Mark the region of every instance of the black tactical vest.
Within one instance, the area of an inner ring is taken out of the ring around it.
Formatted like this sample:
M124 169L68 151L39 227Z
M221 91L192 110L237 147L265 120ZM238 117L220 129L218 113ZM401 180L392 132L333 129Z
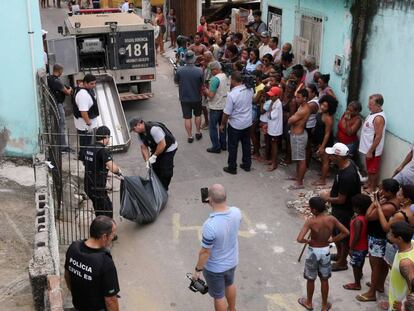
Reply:
M165 146L164 152L173 144L174 144L176 140L168 128L162 123L158 122L154 122L148 121L149 122L145 122L145 131L144 133L140 133L139 136L144 145L150 148L151 152L154 152L157 146L157 144L151 134L151 129L154 125L159 127L164 131L165 135L166 147Z

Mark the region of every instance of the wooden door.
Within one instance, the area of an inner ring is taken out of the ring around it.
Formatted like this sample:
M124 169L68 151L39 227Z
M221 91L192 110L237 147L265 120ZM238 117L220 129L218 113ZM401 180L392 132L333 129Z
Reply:
M198 20L197 17L197 5L198 1L194 0L171 0L170 4L170 8L174 8L176 10L177 20L177 35L183 34L187 36L194 35L197 29Z

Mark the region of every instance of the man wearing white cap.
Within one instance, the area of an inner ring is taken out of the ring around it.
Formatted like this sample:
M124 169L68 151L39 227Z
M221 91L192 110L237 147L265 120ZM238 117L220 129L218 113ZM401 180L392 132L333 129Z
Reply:
M338 169L333 185L330 192L323 192L319 195L327 202L330 202L332 207L332 215L334 216L349 230L350 226L350 222L353 215L353 210L351 201L353 196L361 192L361 183L356 165L348 158L349 150L347 146L341 143L336 143L331 147L325 149L330 161L337 165ZM337 251L336 260L336 264L332 266L332 271L334 272L348 269L346 259L348 255L349 247L349 239L345 239L340 242L336 243Z

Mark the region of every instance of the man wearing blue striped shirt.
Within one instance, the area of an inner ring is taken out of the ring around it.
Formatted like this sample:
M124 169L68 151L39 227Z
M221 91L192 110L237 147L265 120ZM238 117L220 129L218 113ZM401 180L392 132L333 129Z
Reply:
M226 192L223 186L219 184L214 184L209 188L208 197L208 203L212 207L213 211L203 225L201 248L198 261L193 274L193 279L198 279L202 271L209 288L209 293L214 299L214 306L216 311L235 311L236 299L236 287L234 283L234 276L236 267L238 263L238 233L241 220L241 211L236 207L231 207L227 206L226 197Z

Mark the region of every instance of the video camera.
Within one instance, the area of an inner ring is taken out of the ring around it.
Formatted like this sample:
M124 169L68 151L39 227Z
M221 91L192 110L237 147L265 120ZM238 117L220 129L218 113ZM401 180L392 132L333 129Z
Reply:
M201 199L202 203L207 203L209 202L208 195L209 195L208 192L208 188L206 187L200 189L201 195Z
M194 292L199 292L204 295L208 292L208 287L205 281L200 279L194 280L193 281L191 273L187 273L187 278L191 280L191 282L189 286L189 289Z
M249 72L244 69L243 68L242 75L243 83L246 87L246 88L250 89L254 89L256 86L256 77Z

